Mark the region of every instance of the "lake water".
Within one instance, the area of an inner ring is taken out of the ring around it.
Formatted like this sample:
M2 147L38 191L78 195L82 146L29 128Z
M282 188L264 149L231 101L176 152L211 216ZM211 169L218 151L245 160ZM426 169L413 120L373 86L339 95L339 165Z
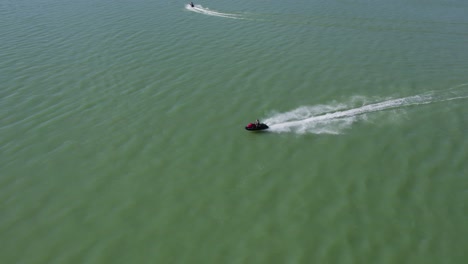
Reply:
M193 8L182 1L118 0L3 0L0 5L0 263L409 263L467 263L468 231L468 1L459 0L437 1L398 0L236 1L202 1ZM271 128L262 134L245 131L244 126L258 118Z

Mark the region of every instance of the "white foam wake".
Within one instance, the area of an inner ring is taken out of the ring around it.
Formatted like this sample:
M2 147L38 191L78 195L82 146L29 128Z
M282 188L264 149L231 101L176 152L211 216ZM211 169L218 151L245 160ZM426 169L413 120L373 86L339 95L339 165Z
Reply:
M291 132L302 134L306 133L323 134L338 134L358 120L367 119L366 114L381 111L431 103L444 101L448 101L468 98L468 91L451 89L446 91L430 92L425 94L395 99L391 99L379 102L363 105L359 107L351 108L345 104L320 105L314 106L303 106L291 111L283 113L278 113L264 120L270 127L269 131L278 133ZM360 101L366 98L356 98Z
M207 8L205 8L200 5L196 5L193 7L192 7L188 4L184 7L189 11L190 11L205 15L220 17L226 18L237 19L245 19L241 16L243 15L238 14L224 13L211 10Z

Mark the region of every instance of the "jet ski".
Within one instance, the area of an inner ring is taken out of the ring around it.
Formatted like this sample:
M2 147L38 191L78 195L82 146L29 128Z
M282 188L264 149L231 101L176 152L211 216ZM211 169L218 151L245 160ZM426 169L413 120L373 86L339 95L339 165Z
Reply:
M259 123L257 124L253 123L249 123L245 128L246 130L251 131L260 131L265 130L269 128L269 126L263 123Z

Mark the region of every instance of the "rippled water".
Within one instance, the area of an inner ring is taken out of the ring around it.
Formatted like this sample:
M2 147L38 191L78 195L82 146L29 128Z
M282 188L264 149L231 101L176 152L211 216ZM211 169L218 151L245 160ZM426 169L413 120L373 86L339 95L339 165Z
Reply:
M0 203L0 263L428 263L465 263L468 232L468 165L468 105L468 4L461 0L439 1L381 1L345 0L323 1L203 1L191 7L185 2L147 1L101 1L7 0L0 3ZM271 127L263 133L248 133L243 127L258 117Z

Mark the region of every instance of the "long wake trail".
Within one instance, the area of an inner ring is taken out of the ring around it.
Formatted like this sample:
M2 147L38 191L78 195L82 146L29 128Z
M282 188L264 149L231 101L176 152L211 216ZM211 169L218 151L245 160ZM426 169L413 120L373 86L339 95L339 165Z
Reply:
M366 114L393 109L399 109L411 106L429 104L438 102L465 99L468 98L468 89L461 89L462 86L468 86L468 84L464 84L448 90L431 92L425 94L395 99L389 99L384 101L372 103L358 107L350 108L345 104L324 105L310 106L303 106L291 111L283 113L278 113L264 120L270 127L270 131L279 133L292 132L302 134L306 133L323 134L340 134L342 130L349 128L356 120L366 119Z
M186 10L197 13L205 15L212 16L227 18L236 19L246 19L241 15L239 14L225 13L212 10L211 10L200 5L196 5L193 7L192 7L188 4L186 4L185 7Z

